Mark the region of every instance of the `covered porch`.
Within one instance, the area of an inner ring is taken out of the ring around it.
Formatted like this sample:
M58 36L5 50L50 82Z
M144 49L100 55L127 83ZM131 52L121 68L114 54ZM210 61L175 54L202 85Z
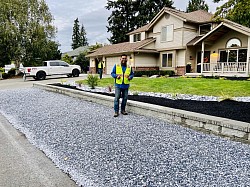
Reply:
M196 54L196 60L195 64L196 66L191 73L186 73L186 75L195 75L193 74L208 76L245 77L249 77L250 71L249 72L250 56L250 29L246 27L239 25L232 24L229 20L228 22L224 22L208 33L202 37L198 37L196 41L194 41L191 50L194 50Z

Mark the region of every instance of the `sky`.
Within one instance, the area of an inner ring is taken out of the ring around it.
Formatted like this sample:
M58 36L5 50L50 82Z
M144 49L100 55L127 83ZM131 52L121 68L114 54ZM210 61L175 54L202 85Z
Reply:
M107 32L107 28L108 24L107 20L111 13L111 12L104 8L107 4L107 0L49 0L45 0L48 5L51 13L54 19L53 23L57 30L57 36L55 40L59 42L61 46L60 47L61 52L71 51L72 36L72 32L75 18L79 18L79 24L84 26L89 44L92 45L96 43L109 44L108 38L109 38L111 34ZM175 8L180 10L185 11L188 4L189 0L173 0ZM212 0L205 0L209 7L209 12L215 12L217 6L222 4L228 0L225 0L220 3L213 3Z

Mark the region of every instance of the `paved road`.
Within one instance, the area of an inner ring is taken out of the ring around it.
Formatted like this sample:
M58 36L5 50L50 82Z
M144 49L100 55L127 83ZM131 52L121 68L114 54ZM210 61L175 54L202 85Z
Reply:
M28 87L32 87L33 85L33 83L38 83L36 82L47 84L51 83L60 82L63 80L75 81L76 80L81 80L87 77L87 74L80 74L80 76L78 77L73 77L69 78L66 76L54 76L48 77L44 80L38 81L34 80L32 77L28 77L25 81L21 78L8 79L0 80L0 90L7 89L12 89Z
M31 186L35 187L39 186L53 187L57 186L64 187L72 187L77 186L74 181L71 180L68 175L64 174L61 170L56 167L53 162L44 155L44 153L37 149L27 141L26 137L12 126L0 113L0 169L0 187L24 187ZM86 78L87 74L81 74L80 77L72 78L68 78L65 76L58 76L50 77L45 80L41 81L36 81L31 78L29 78L25 81L21 78L2 80L0 80L0 90L11 89L15 89L28 87L32 87L34 82L40 82L48 84L48 83L61 82L61 80L80 80Z

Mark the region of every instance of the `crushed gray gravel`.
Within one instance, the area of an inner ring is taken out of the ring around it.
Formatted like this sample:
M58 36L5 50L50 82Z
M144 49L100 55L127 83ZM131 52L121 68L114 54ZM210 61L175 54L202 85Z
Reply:
M58 167L71 176L79 186L89 187L96 186L100 187L143 186L152 187L171 186L216 186L221 187L248 186L250 178L250 146L211 135L206 134L151 118L132 114L125 116L121 115L117 118L113 118L113 109L101 105L70 97L33 88L0 91L1 104L0 111L10 122L15 127L25 134L29 141L43 151Z

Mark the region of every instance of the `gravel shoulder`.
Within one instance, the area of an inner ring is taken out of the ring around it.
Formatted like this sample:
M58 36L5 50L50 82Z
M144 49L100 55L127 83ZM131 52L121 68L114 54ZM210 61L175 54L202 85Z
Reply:
M60 169L69 174L78 185L87 186L99 186L103 187L126 186L204 186L247 186L250 178L250 146L211 135L206 134L151 118L132 114L125 116L121 115L117 118L113 118L113 109L101 105L70 97L33 88L0 91L1 98L0 113L5 116L14 127L24 133L30 142L43 151Z

